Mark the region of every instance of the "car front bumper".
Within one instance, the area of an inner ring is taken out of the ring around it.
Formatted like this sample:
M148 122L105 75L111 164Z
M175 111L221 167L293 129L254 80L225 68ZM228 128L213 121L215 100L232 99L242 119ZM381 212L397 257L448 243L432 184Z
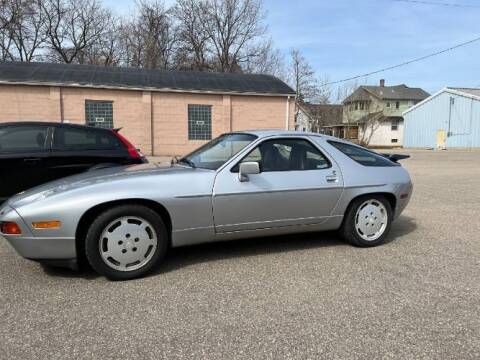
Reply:
M40 261L45 260L76 259L76 249L75 238L39 237L33 235L30 229L20 215L12 207L6 206L0 209L0 222L15 222L20 228L22 233L18 235L1 234L21 256L28 259Z

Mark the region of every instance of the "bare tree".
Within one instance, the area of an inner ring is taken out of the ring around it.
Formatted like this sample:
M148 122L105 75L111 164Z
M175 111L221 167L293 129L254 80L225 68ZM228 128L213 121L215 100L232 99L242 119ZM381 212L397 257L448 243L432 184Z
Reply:
M201 8L201 3L197 0L178 0L176 5L173 9L173 15L177 23L177 28L178 44L175 60L178 68L202 71L211 69L211 53L209 47L209 36L202 25Z
M37 0L3 0L0 4L0 44L2 52L2 60L28 61L27 62L34 60L38 56L38 52L45 43L46 38L43 32L44 17L41 8L41 2Z
M77 61L84 61L79 56L86 48L93 45L101 39L105 31L104 25L111 14L101 6L100 0L42 0L42 10L45 21L44 30L47 36L47 40L53 59L67 63L71 63Z
M285 67L284 58L279 50L274 48L272 40L270 39L258 45L257 51L251 51L251 53L256 53L256 56L251 56L245 64L242 69L246 72L250 73L269 74L284 79L287 77Z
M137 12L132 20L123 26L124 45L127 62L126 65L151 69L166 69L170 67L174 56L175 45L177 41L176 30L170 10L166 8L162 1L153 1L139 0L137 3Z
M314 101L318 96L319 92L318 83L313 69L298 49L292 49L290 54L291 58L291 72L289 76L289 82L295 91L296 95L295 106L295 122L297 122L302 103Z
M111 15L105 22L102 36L96 41L79 52L76 62L83 64L89 64L101 66L121 66L124 57L122 43L122 39L121 24L119 19Z
M330 103L332 99L333 91L334 91L331 84L330 83L330 79L328 75L324 75L318 79L318 93L317 97L320 104L328 104Z
M253 57L259 56L262 47L254 46L263 36L267 30L262 23L264 18L264 14L262 9L260 0L203 0L199 2L200 4L202 21L201 22L202 28L208 36L214 55L213 63L216 70L224 72L237 72L242 70L241 66Z

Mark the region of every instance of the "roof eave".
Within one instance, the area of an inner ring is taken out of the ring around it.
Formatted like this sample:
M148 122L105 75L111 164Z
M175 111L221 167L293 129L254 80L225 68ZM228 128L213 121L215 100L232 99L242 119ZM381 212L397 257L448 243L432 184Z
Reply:
M208 94L213 95L228 95L251 96L287 97L295 97L295 93L278 93L262 92L248 91L242 92L238 91L216 90L182 89L168 88L142 87L122 86L91 84L69 83L45 82L12 81L0 80L0 85L13 85L36 86L70 87L73 88L91 88L96 89L119 90L144 91L178 93Z
M480 100L480 96L478 96L471 94L463 92L446 87L445 87L440 90L432 95L428 97L412 107L403 112L402 115L403 116L421 106L425 103L432 100L441 94L445 92L451 93L452 94L469 98L477 100Z

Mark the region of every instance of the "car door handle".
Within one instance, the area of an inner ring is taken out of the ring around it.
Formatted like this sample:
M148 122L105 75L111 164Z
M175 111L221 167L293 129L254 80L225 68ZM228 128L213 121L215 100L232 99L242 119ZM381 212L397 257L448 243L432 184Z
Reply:
M338 180L338 178L336 174L331 174L333 175L327 175L326 178L327 182L337 182Z

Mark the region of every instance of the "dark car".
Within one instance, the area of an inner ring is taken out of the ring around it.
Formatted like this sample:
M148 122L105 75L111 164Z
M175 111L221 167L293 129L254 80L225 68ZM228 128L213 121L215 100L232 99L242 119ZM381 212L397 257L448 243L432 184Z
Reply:
M0 124L0 203L16 193L49 181L90 170L119 165L139 164L147 162L144 156L126 139L116 130L61 123L20 122Z

